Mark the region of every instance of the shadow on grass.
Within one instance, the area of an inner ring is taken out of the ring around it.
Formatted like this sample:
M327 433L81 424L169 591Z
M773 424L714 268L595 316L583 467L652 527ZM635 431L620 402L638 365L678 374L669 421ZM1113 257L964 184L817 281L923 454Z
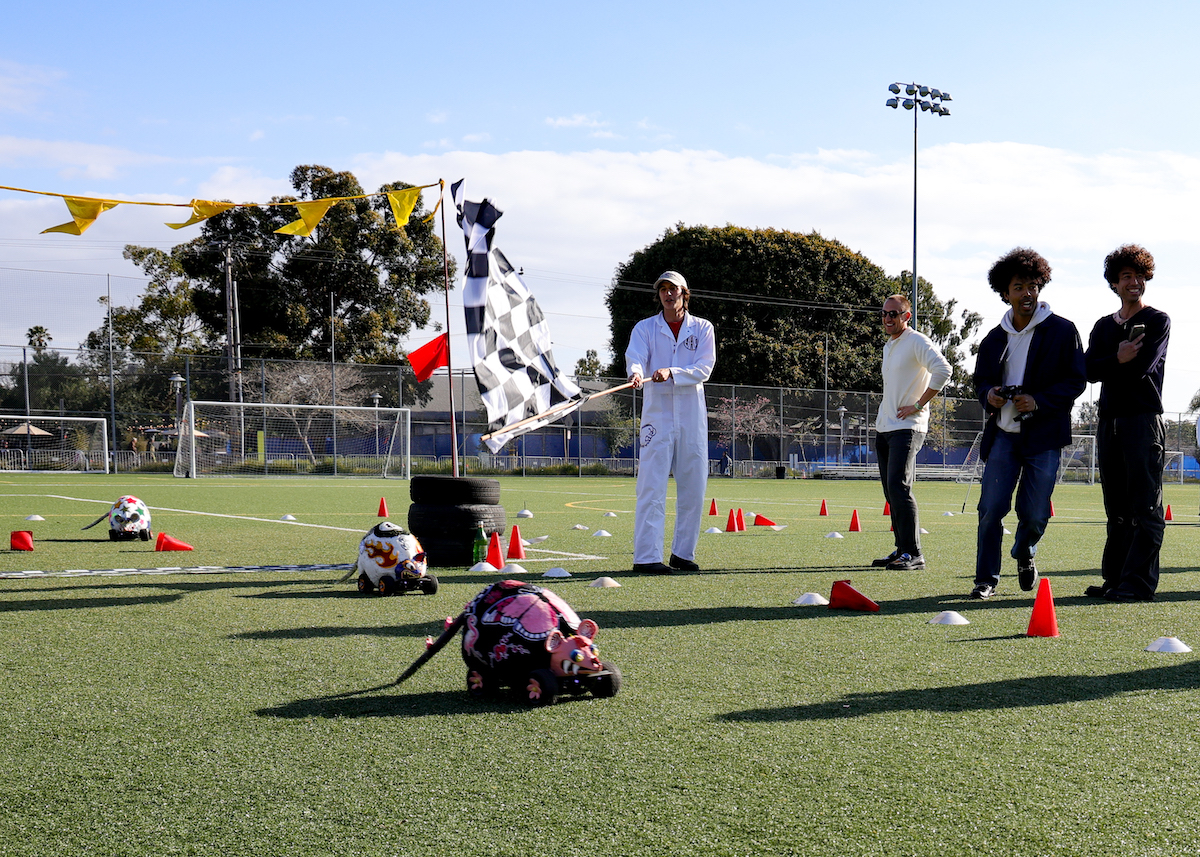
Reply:
M1194 691L1200 680L1200 661L1190 660L1175 665L1104 675L1047 675L942 687L848 694L840 698L811 704L772 708L750 709L718 716L718 720L737 722L775 722L829 720L891 712L929 712L944 713L1044 706L1101 699L1127 693L1153 690Z
M270 582L246 580L204 581L185 580L167 581L162 576L123 576L119 582L108 578L110 582L41 587L0 588L0 594L23 594L37 597L0 599L0 613L6 612L109 608L174 603L190 593L245 588L261 589L270 586L327 586L329 581L302 581L293 579ZM103 595L98 594L81 597L44 597L49 593L77 593L81 592L112 593ZM119 595L132 589L152 589L166 592L156 595Z
M480 715L515 712L528 710L530 706L504 693L484 701L471 699L464 690L406 694L401 692L368 696L395 687L394 682L385 685L328 696L297 700L272 707L259 709L255 712L258 716L288 719L321 718L409 717L421 717L435 715ZM586 696L561 696L555 705L562 705L591 698Z

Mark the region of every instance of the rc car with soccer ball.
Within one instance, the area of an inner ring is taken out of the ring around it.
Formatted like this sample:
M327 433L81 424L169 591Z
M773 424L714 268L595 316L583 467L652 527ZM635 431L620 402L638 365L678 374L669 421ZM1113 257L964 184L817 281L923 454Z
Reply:
M432 595L438 591L438 579L427 572L426 554L417 538L393 523L384 521L369 530L360 543L357 563L351 574L357 571L358 590L364 593L377 592L381 595L403 594L414 591Z
M150 512L144 502L132 495L125 495L118 499L106 513L82 529L86 530L108 519L109 524L109 539L115 541L125 541L138 539L148 542L152 536Z
M612 664L601 660L594 641L599 628L593 620L580 618L566 602L550 590L516 580L506 580L487 586L468 604L457 618L447 620L445 630L437 640L427 640L427 651L398 679L397 685L407 679L463 629L462 656L467 668L467 691L472 698L487 698L505 687L510 687L531 706L552 705L560 694L580 695L589 693L597 697L614 697L621 687L621 671Z

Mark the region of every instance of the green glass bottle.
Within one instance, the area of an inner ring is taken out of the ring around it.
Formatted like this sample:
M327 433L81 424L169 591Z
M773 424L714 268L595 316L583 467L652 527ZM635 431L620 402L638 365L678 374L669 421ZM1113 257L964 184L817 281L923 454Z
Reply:
M474 539L474 562L477 563L485 561L487 557L489 542L481 524L477 526Z

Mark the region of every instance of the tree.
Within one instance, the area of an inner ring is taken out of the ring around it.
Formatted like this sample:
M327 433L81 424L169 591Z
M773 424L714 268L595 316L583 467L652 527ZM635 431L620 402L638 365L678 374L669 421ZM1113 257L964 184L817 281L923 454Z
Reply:
M46 327L39 325L35 325L27 330L27 344L32 347L39 350L46 348L53 339Z
M575 368L575 373L576 379L587 379L594 380L599 379L603 368L598 356L597 351L593 349L588 349L584 358L580 358L577 362Z
M779 419L774 403L764 396L759 395L752 398L719 398L712 410L710 422L710 432L715 430L719 447L735 452L735 444L739 439L749 446L749 458L754 459L754 445L756 437L765 436L775 439L774 447L778 447Z
M231 275L238 285L243 352L248 356L329 359L332 347L338 359L398 363L403 355L398 344L413 328L427 325L432 309L424 296L443 287L443 248L431 223L423 222L420 201L409 223L398 229L392 221L387 196L342 201L332 206L309 238L279 234L274 231L297 218L291 206L235 207L204 222L201 237L173 249L184 274L195 282L193 301L201 321L220 339L226 329L226 247L232 263ZM353 174L319 166L298 166L290 177L296 196L274 198L272 202L360 196L364 191ZM381 187L381 192L411 187L398 181Z
M618 267L607 297L613 355L623 355L631 330L638 320L657 311L656 297L649 294L656 277L666 269L679 270L688 280L693 311L714 323L718 340L718 358L712 382L816 388L824 386L826 357L828 361L829 384L832 389L876 389L881 385L879 308L888 295L900 290L898 282L860 254L815 232L806 234L769 229L753 230L730 225L721 228L678 224ZM930 288L925 312L935 308L934 335L957 345L974 329L968 320L958 329L952 319L954 304L936 304ZM624 368L618 356L609 367L609 374L624 377ZM946 353L953 366L962 356Z

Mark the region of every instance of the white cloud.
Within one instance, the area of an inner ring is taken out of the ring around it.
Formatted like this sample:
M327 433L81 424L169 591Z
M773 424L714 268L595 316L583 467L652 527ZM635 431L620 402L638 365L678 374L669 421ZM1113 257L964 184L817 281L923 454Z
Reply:
M0 138L0 164L11 170L15 168L47 168L58 171L63 178L96 180L113 178L128 168L168 163L171 159L114 147L70 141L42 140L7 136Z
M21 113L31 113L41 101L45 92L67 75L61 69L24 65L6 60L0 60L0 110Z
M491 137L490 133L484 132L479 133L467 134L462 137L464 143L475 144L482 143L490 141Z
M594 129L606 127L609 123L598 120L594 115L575 114L569 117L546 117L545 124L555 128L589 128Z

